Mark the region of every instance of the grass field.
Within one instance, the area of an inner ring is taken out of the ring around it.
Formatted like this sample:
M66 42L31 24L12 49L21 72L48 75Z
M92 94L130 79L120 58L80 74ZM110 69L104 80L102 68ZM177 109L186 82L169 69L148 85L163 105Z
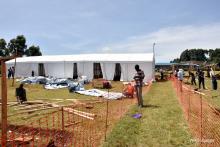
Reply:
M195 144L189 141L192 138L185 120L184 119L182 111L178 103L175 93L171 84L168 80L167 82L162 82L154 83L148 94L144 96L144 102L146 107L142 108L138 108L134 105L127 114L123 118L113 129L112 133L108 134L108 141L103 144L103 146L136 146L140 147L163 146L195 146ZM81 95L74 93L69 93L68 89L48 90L44 89L42 85L35 84L31 85L25 85L25 89L27 90L27 97L29 101L41 100L47 102L55 103L60 105L64 104L65 105L72 104L74 99L75 100L83 101L88 100L96 100L96 97L92 97ZM19 86L18 82L13 88L11 85L13 80L8 80L8 102L15 102L15 88ZM116 91L121 92L123 88L123 84L120 82L112 82L113 87L110 91ZM26 116L23 117L21 123L27 121L31 117L40 116L42 113L37 112L32 114L26 118ZM142 113L142 118L138 120L131 117L131 115L136 113ZM92 84L89 84L84 87L88 89L92 88ZM11 109L9 113L15 113L15 110Z
M200 89L198 90L206 95L202 97L206 99L207 99L209 103L218 108L220 108L220 84L219 86L220 82L219 84L220 81L218 80L217 79L218 85L218 86L217 90L213 90L212 87L212 83L211 78L205 77L205 85L206 89L204 90L205 89ZM198 84L198 80L196 81L197 85L198 86L193 85L192 87L194 88L198 88L199 87ZM186 84L187 80L187 79L184 80ZM191 79L189 79L188 81L189 83Z
M75 93L70 93L67 88L61 89L52 90L48 90L43 88L43 85L35 84L25 84L24 87L26 90L27 95L27 99L28 101L37 102L39 101L45 103L52 103L58 105L72 105L76 103L87 102L97 101L101 99L96 97L82 95ZM13 114L16 114L24 111L28 111L22 108L22 104L17 106L8 106L8 116L13 115L13 116L8 119L9 121L14 122L15 119L17 123L23 124L27 123L30 119L37 117L35 116L39 117L44 114L45 114L54 110L54 109L49 110L45 110L28 113L20 114L17 116ZM12 86L12 79L8 80L7 79L8 97L8 103L17 103L15 95L15 89L19 86L20 82L16 82L14 86ZM118 92L122 92L123 86L122 82L113 82L112 80L112 87L110 91ZM34 105L29 107L30 110L39 109L44 108L42 107L37 108ZM86 84L84 89L89 89L93 88L91 84ZM100 89L103 90L107 90L105 89ZM0 91L1 93L1 88Z
M27 97L28 101L41 100L48 102L56 102L59 104L67 104L71 103L71 99L84 100L90 100L98 99L95 97L87 96L74 93L69 93L68 89L66 88L63 89L49 90L43 88L43 85L35 84L25 84L24 87L26 89ZM8 86L8 102L11 102L16 101L15 94L15 88L17 88L18 87L20 83L18 82L17 81L13 87L12 85L12 81L11 79L7 81L8 83L7 88ZM120 82L116 82L112 81L112 89L109 90L111 91L118 92L122 92L123 86L124 85ZM85 89L89 89L93 88L92 85L93 84L87 84L86 86L85 84ZM103 89L101 90L105 90L107 89ZM0 91L1 93L1 88Z
M120 121L109 135L106 143L102 146L107 147L117 147L126 146L131 147L135 146L140 147L167 147L172 146L176 147L189 146L197 146L193 142L189 141L193 138L192 137L189 132L189 129L184 118L183 114L178 102L176 95L170 82L160 82L153 84L151 89L148 94L144 95L144 100L145 108L139 108L136 106L132 107L132 108L126 116ZM136 113L142 113L142 119L135 119L130 116Z
M220 88L219 85L220 87L219 83L220 85L219 81L220 82L218 79L218 89L216 90L212 90L212 86L211 79L206 79L205 83L207 88L207 90L203 90L202 92L206 94L206 95L203 97L209 101L209 103L218 108L220 108Z

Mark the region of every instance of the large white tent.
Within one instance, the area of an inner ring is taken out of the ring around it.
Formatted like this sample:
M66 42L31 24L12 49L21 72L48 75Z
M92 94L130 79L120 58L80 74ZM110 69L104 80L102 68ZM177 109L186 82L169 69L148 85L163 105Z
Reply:
M68 55L62 55L40 56L24 57L16 59L15 74L16 77L26 77L31 76L31 72L34 71L35 75L41 75L39 70L43 70L45 76L51 76L59 78L72 78L74 73L74 69L75 67L78 75L85 75L91 81L94 77L94 64L99 64L104 79L113 80L115 73L116 68L116 64L120 64L120 74L121 72L120 79L122 81L129 81L133 80L133 77L136 71L135 71L134 67L137 63L145 73L145 77L144 81L146 82L154 79L154 70L155 64L154 57L153 53L145 53L141 54L90 54ZM14 59L6 62L7 68L14 66L15 61Z

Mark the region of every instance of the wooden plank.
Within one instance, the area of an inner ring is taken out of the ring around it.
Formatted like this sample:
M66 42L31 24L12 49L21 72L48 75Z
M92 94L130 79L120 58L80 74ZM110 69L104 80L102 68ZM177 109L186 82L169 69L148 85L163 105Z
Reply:
M39 111L53 109L58 108L60 107L47 107L49 108L44 108L40 109L30 110L17 113L9 115L8 117L9 117L21 114L30 113L36 112Z
M28 105L21 108L15 109L16 110L20 110L18 111L23 110L25 110L39 108L40 107L41 108L45 108L45 106L49 107L51 107L47 105L49 104L39 104L35 105Z
M76 125L82 122L83 121L76 121L78 122L73 122L66 125L64 126L66 127L73 126L71 125Z
M18 137L14 139L14 141L25 142L29 142L33 140L33 137L27 136L23 136L25 137Z
M204 96L205 96L205 94L201 92L189 89L188 87L184 86L182 87L185 89L191 91L195 93L200 94Z
M91 120L95 120L93 119L95 118L87 116L80 113L74 112L73 113L73 114L86 118Z
M4 62L8 60L14 59L18 56L10 56L6 57L0 57L0 61L3 61Z
M94 117L95 116L97 116L95 114L82 111L77 110L70 108L65 108L64 106L64 110L70 112L82 113L82 114Z
M94 114L81 111L72 109L73 108L63 108L64 111L77 115L91 120L94 120L94 117L97 115Z

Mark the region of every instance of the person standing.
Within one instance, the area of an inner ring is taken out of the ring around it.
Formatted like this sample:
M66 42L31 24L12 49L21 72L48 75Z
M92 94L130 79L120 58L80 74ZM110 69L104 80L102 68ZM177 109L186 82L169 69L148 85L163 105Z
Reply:
M10 79L12 74L12 70L11 66L8 70L8 79Z
M14 80L15 72L15 68L14 65L11 69L11 75Z
M178 73L177 74L178 79L179 81L183 81L183 69L179 69Z
M137 73L135 74L133 79L135 80L135 84L136 96L138 101L138 105L139 107L143 107L143 103L142 92L143 80L145 76L144 72L139 68L139 65L135 65L135 69Z
M177 68L174 73L174 76L177 77L179 70Z
M210 78L211 67L208 66L207 69L207 77Z
M200 69L198 73L199 86L199 90L201 87L201 83L203 87L204 90L205 88L205 83L204 79L205 81L204 76L204 72Z
M213 90L217 90L217 80L214 72L212 68L210 70L210 75L212 82L212 88Z
M183 69L179 69L178 73L177 74L178 79L179 83L180 90L182 93L182 88L183 74Z
M34 77L34 71L32 69L31 76Z
M164 78L164 73L163 69L158 70L160 71L161 76L161 80L165 79Z
M191 85L194 85L192 84L196 85L195 74L194 73L190 71L189 74L191 78Z

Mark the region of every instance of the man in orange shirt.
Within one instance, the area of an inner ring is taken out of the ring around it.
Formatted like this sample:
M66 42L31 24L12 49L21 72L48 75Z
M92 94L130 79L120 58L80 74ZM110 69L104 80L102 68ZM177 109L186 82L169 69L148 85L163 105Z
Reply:
M128 86L124 88L123 93L123 94L125 97L129 97L133 98L134 92L134 87L130 84L132 83L128 83Z

